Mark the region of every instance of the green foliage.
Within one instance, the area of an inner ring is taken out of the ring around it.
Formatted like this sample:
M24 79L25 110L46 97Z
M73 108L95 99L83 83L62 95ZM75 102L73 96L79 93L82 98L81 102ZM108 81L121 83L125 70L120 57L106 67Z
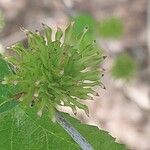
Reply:
M5 58L15 69L15 74L6 77L2 83L3 84L17 85L19 90L18 93L14 93L14 96L18 97L20 94L19 100L26 105L31 106L35 105L38 109L38 115L47 107L51 117L53 118L57 105L62 105L71 107L74 113L76 113L76 107L84 110L88 114L88 110L87 106L83 104L79 101L90 98L89 94L93 94L95 93L92 89L92 87L101 84L100 77L101 74L99 69L97 66L102 62L103 58L99 52L95 47L95 43L88 43L83 49L82 45L82 41L86 35L87 30L86 28L79 34L79 38L76 38L76 41L71 42L73 30L73 23L68 26L65 32L65 37L64 42L60 43L63 33L59 27L55 35L55 39L53 42L51 38L52 31L50 27L44 25L45 34L44 36L24 29L24 32L26 32L28 40L28 46L26 49L21 42L11 46L11 49L16 52L16 56L8 57L5 56Z
M107 18L103 20L99 23L99 31L100 37L107 38L118 38L122 36L123 32L123 26L121 20L115 17L110 17L108 18Z
M137 67L135 62L133 58L127 54L123 54L119 55L116 59L112 68L112 74L115 78L128 79L132 78L135 74L136 72Z
M80 148L57 122L55 123L50 120L47 113L44 113L42 117L38 118L36 114L37 110L35 106L34 108L25 107L21 105L16 105L17 101L13 101L9 102L6 100L10 97L11 89L5 88L3 84L0 88L0 94L6 97L0 100L0 145L1 149L6 150L26 150L30 149L43 150L70 150L79 150ZM95 150L103 149L104 150L124 150L125 148L123 145L115 143L115 139L110 136L107 132L100 130L96 127L82 124L78 121L67 114L61 113L83 136L91 143ZM1 80L5 76L11 72L8 67L4 61L0 60L0 70L1 70L0 74Z
M15 86L5 85L0 84L0 113L4 113L6 111L10 110L17 105L17 101L9 100L10 98L16 90L14 87ZM0 58L0 81L2 81L5 76L5 75L12 74L11 71L5 61Z
M16 89L12 86L8 85L4 85L0 84L0 99L2 103L2 99L5 103L6 98L5 100L4 98L7 96L11 96L15 90ZM5 61L0 58L0 81L2 81L3 80L5 75L10 74L12 74L10 69L8 69L8 66L5 62Z
M36 115L36 111L32 110L35 108L29 110L25 110L18 107L15 108L7 113L3 114L0 115L0 143L1 149L8 150L12 149L13 150L26 150L31 149L40 150L80 150L80 147L78 146L58 123L54 123L50 120L49 119L45 113L39 120ZM107 132L100 130L96 127L82 124L80 122L66 114L63 114L71 123L76 129L80 131L80 132L91 144L94 148L96 150L102 149L105 150L124 150L125 148L123 145L114 143L115 139L110 136Z
M46 26L43 26L47 29L45 31L47 36L46 41L47 44L41 44L43 40L43 37L36 33L25 30L27 34L29 42L29 47L26 49L18 44L12 47L19 54L12 58L7 58L9 62L9 65L5 63L1 58L0 61L0 79L3 84L0 84L0 148L4 150L29 150L27 149L36 150L79 150L80 148L72 139L62 127L56 122L54 123L50 118L47 110L43 108L44 114L40 117L37 116L38 107L29 107L22 102L20 103L18 100L14 101L15 100L10 101L9 98L14 99L23 98L22 91L27 85L28 89L32 84L35 85L33 81L37 81L38 77L39 77L37 73L41 74L40 82L36 83L36 89L39 84L45 89L43 85L47 85L47 79L50 85L59 92L58 86L54 86L49 77L51 77L51 72L46 72L49 68L53 68L54 74L57 70L53 67L54 63L56 68L58 59L55 58L55 60L51 59L48 61L44 61L47 57L46 55L48 51L47 45L52 44L52 47L49 46L50 52L53 52L53 48L57 45L60 49L60 45L58 46L56 41L52 42L51 43L51 39L47 40L51 32L50 28ZM119 144L115 143L115 139L110 136L107 132L100 130L96 127L91 126L82 124L78 121L67 114L62 113L63 116L85 137L95 150L103 149L104 150L124 150L126 146ZM68 35L65 39L65 43L69 43L70 30L71 29L67 28L67 35ZM40 63L42 63L41 68L39 72L37 72L34 62L34 60L39 70ZM66 49L69 54L69 57L71 57L72 51L67 47ZM56 39L60 39L61 35L61 32L57 33ZM15 70L16 74L12 74L12 69L11 71L10 65ZM53 53L48 53L49 58L52 58L49 56L57 56ZM62 85L68 86L68 80L73 81L69 79L63 81L67 83ZM82 84L91 87L96 84L95 83L91 84ZM99 64L99 62L95 62L89 66L96 67L94 63ZM74 66L73 65L66 71L70 72ZM88 78L96 80L95 79L92 74ZM28 81L28 84L23 85L20 83ZM40 71L42 70L46 76L46 78ZM51 100L51 96L49 96L50 100L48 103L52 103ZM21 93L13 95L16 91ZM78 44L74 47L79 47L79 42ZM90 50L93 51L93 48L88 51L90 55ZM46 68L47 66L49 63L50 67ZM1 80L7 76L4 81ZM83 79L81 77L79 73L79 78ZM42 54L46 51L45 55ZM78 61L82 60L81 57ZM85 59L84 62L88 62ZM25 91L30 93L30 91ZM23 80L21 77L22 74ZM39 56L43 56L42 58ZM56 77L58 77L56 73ZM39 53L40 55L36 54ZM4 84L9 83L11 84ZM101 62L101 56L100 59ZM45 67L45 69L42 68ZM76 78L76 76L73 77Z

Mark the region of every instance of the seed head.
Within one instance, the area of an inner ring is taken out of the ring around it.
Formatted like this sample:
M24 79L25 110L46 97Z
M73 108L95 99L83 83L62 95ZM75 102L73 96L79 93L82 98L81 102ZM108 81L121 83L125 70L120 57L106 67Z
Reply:
M88 30L87 28L83 29L82 33L79 34L78 38L72 38L73 26L74 23L71 23L66 29L64 34L61 28L57 28L54 40L52 40L52 30L48 25L43 24L44 31L44 35L42 35L38 32L33 32L29 31L22 27L21 26L21 30L27 35L28 43L28 47L24 47L24 44L18 42L10 48L18 54L8 61L13 65L17 67L15 74L8 76L9 81L14 85L18 86L23 93L19 99L19 101L25 101L27 106L37 107L39 111L37 112L38 116L42 116L42 110L47 107L50 113L50 114L54 114L57 107L57 105L61 105L63 103L64 106L69 106L72 110L74 114L78 113L76 108L83 109L89 116L88 107L80 102L83 100L89 98L89 94L93 95L93 87L100 85L101 70L98 67L102 61L102 58L104 58L95 46L95 42L92 41L86 45L82 44ZM5 84L8 82L5 80L1 83ZM62 37L64 37L64 41L62 43ZM98 96L98 94L95 95Z

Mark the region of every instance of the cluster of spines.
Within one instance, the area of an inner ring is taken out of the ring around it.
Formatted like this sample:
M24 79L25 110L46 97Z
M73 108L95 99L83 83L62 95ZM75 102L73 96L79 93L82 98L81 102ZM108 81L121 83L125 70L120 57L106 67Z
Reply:
M8 63L13 66L15 73L5 78L5 79L2 83L4 84L8 83L19 86L19 92L16 94L14 96L27 105L36 105L38 108L38 115L41 115L44 108L48 108L50 113L54 115L57 105L69 106L73 111L75 115L77 107L84 110L88 114L88 107L81 103L81 99L92 99L91 95L99 96L92 88L95 86L101 85L101 76L103 76L100 71L99 66L105 57L100 52L96 50L95 45L95 41L91 43L85 47L82 46L82 42L86 33L88 29L86 27L80 35L75 39L72 38L73 22L66 29L64 34L62 30L58 27L53 41L52 36L52 30L48 25L43 24L44 30L44 36L39 34L40 33L36 31L35 33L22 28L22 30L26 33L28 41L28 45L26 49L22 43L17 43L9 48L13 50L17 53L14 57L7 58ZM65 41L61 42L63 35L64 35L64 40Z

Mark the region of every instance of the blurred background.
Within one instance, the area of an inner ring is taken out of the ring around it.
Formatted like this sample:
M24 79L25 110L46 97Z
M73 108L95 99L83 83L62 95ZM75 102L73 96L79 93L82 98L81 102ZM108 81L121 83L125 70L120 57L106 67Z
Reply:
M106 90L102 89L101 87L97 87L96 90L100 96L94 97L94 101L88 100L86 102L90 110L90 117L86 117L83 111L79 111L77 116L82 122L95 125L110 132L110 134L117 138L118 141L127 145L129 149L136 150L150 150L150 1L146 0L0 0L0 52L3 53L7 47L18 41L26 40L24 34L18 28L22 26L28 29L33 30L37 29L41 32L42 28L41 23L44 23L56 29L57 26L62 27L64 29L70 20L75 20L75 26L74 35L78 34L85 26L89 26L90 29L86 41L90 41L96 39L97 43L97 48L102 49L103 54L107 56L107 57L101 67L104 71L104 76L102 80ZM60 108L61 110L71 112L68 108Z

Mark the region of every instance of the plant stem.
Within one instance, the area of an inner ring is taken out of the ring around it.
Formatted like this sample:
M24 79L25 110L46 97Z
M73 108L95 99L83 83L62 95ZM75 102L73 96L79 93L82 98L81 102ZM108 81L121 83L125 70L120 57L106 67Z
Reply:
M64 128L67 132L79 146L84 150L94 150L93 148L88 142L75 128L67 121L66 120L61 114L60 112L56 111L56 120L60 125L60 126Z

